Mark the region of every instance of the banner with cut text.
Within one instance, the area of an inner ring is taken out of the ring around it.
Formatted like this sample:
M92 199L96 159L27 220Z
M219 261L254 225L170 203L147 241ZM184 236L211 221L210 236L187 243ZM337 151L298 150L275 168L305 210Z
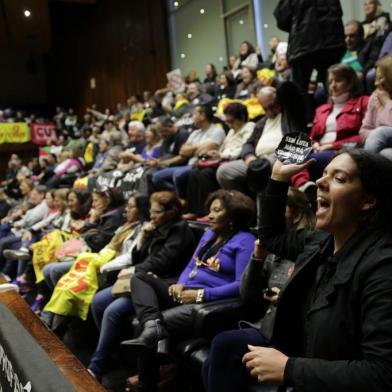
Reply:
M55 130L55 124L48 122L46 123L33 123L30 125L31 129L31 134L32 142L37 145L45 146L49 146L57 141L57 136Z

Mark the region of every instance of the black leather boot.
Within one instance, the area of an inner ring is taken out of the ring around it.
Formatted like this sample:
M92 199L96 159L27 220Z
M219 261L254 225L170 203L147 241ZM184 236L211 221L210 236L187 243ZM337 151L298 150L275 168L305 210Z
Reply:
M143 331L141 333L138 338L122 342L121 345L128 350L139 351L149 349L156 349L159 341L168 337L168 332L162 324L160 318L155 320L148 320L144 325Z

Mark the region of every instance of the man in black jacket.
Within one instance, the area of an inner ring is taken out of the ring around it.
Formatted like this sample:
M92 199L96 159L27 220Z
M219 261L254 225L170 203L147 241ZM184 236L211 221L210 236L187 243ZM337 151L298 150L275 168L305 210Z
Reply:
M253 175L249 175L249 166L252 174L252 165L259 163L254 161L261 160L269 161L272 164L275 160L274 152L280 141L283 135L292 132L305 131L305 105L298 87L292 82L288 81L283 83L277 88L270 86L263 87L258 94L258 99L265 111L265 115L256 125L251 135L243 146L240 154L241 159L228 162L219 167L217 173L217 179L220 185L224 189L234 189L243 192L248 192L248 184L251 188L255 188L252 184ZM253 173L259 178L260 172L256 169Z
M274 12L274 15L277 21L278 28L289 33L288 58L289 63L292 69L293 79L300 87L305 97L307 94L308 86L313 69L316 69L318 73L318 80L325 84L326 80L326 72L329 66L334 64L339 63L345 51L344 30L342 19L342 10L339 0L280 0ZM308 112L309 118L311 121L311 103L308 101Z

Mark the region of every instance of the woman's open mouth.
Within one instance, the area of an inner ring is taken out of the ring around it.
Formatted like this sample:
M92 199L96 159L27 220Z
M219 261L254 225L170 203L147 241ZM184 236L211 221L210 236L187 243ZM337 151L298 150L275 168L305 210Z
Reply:
M325 197L319 196L317 198L317 205L318 207L316 212L316 216L322 215L324 213L328 210L330 206L330 203Z

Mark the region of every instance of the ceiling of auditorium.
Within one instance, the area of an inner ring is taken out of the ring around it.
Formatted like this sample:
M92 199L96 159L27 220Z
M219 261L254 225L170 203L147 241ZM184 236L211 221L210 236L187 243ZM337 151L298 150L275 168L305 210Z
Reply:
M56 2L94 4L98 0L0 0L0 49L25 49L45 52L49 50L50 46L50 22L49 1Z

